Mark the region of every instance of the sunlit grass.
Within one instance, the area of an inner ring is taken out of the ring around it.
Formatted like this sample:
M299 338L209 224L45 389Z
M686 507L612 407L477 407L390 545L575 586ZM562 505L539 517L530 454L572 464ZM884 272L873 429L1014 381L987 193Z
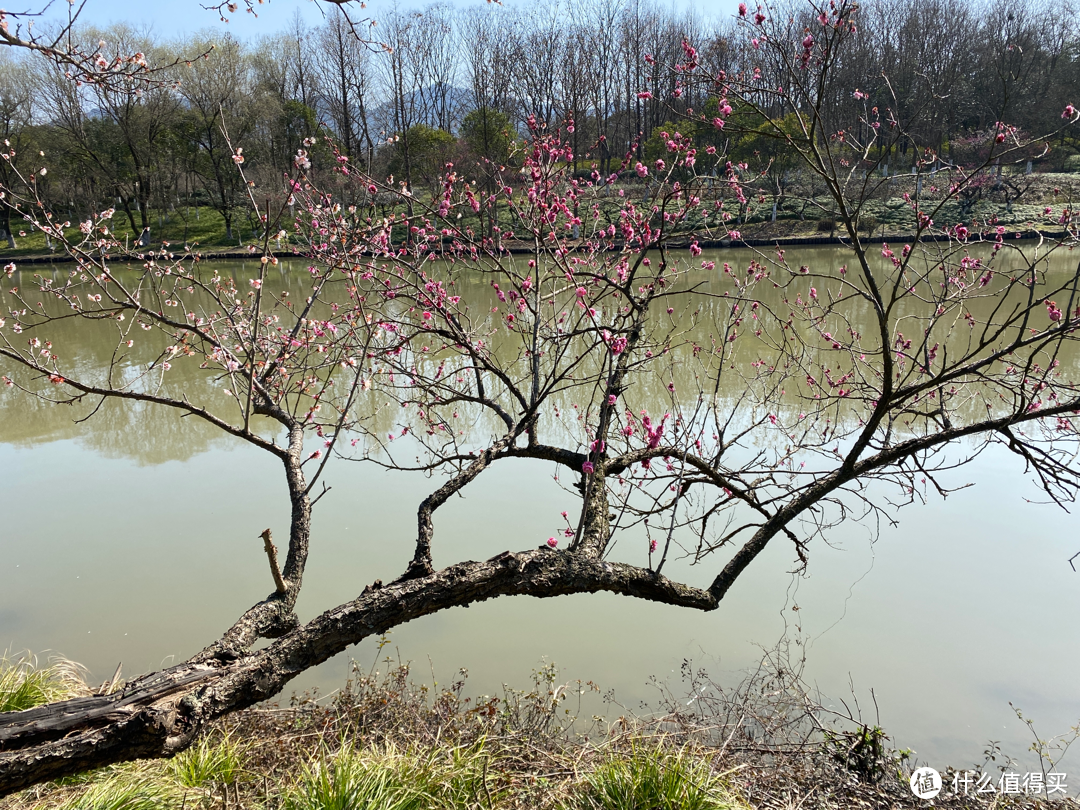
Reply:
M439 808L464 810L479 806L495 806L506 790L487 782L487 756L482 745L439 748L423 751L386 746L376 750L360 750L348 743L332 756L321 755L304 766L298 781L286 794L283 804L284 810L435 810Z
M161 810L176 803L174 795L166 786L151 778L120 773L93 783L84 791L60 806L60 810Z
M216 784L233 784L245 774L245 753L242 747L230 733L215 739L205 735L189 748L178 755L169 763L169 771L178 784L188 788L199 788Z
M406 782L399 762L394 762L394 756L363 756L350 746L345 746L330 760L319 758L303 766L298 784L285 795L284 810L401 810L413 810L423 807L425 798L419 786Z
M60 658L52 658L47 666L40 666L36 657L26 653L13 658L6 651L0 658L0 712L21 711L51 702L87 694L89 690L85 682L85 670L76 663Z
M156 250L163 241L169 242L172 250L182 249L186 245L218 250L237 249L252 243L253 231L245 216L238 214L233 221L233 238L227 239L224 220L220 213L206 206L196 208L181 206L169 212L168 221L155 210L150 211L151 247ZM14 232L17 248L11 251L4 240L0 240L0 255L17 258L22 255L39 255L53 253L61 257L64 251L54 242L51 252L44 233L23 228ZM125 213L118 209L109 224L112 235L121 244L134 251L142 228L133 229ZM73 225L64 231L67 238L76 243L83 239L74 218ZM280 248L285 249L288 245L283 241ZM136 225L141 221L136 214Z
M733 810L747 807L730 790L721 777L711 771L708 761L692 756L686 748L674 750L642 742L635 744L631 751L610 755L574 789L565 805L565 810Z

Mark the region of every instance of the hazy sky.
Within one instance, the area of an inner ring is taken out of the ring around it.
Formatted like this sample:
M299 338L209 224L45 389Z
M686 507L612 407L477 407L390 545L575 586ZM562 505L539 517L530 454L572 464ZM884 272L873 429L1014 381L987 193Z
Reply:
M238 12L229 15L229 24L221 23L217 14L203 8L210 0L87 0L80 22L103 26L122 21L135 26L149 25L157 36L169 38L208 28L230 31L236 38L245 39L285 29L298 11L309 25L320 25L324 14L332 13L333 5L312 0L274 0L257 6L258 18L245 12L242 0ZM738 0L661 0L662 5L670 4L679 9L695 7L708 16L734 13ZM368 8L362 12L356 3L355 13L377 17L394 6L393 0L368 0ZM66 13L68 4L62 0L55 0L48 17L56 19L56 12ZM456 8L484 4L484 0L450 0ZM399 2L401 8L421 8L431 0L418 0L414 2ZM507 9L519 5L531 5L533 0L503 0Z
M330 14L333 7L324 3L317 4L312 0L276 0L257 5L257 16L247 13L241 0L239 10L232 14L225 13L230 23L222 23L217 12L203 8L210 0L144 0L138 3L131 0L88 0L79 18L80 22L103 26L118 22L124 22L136 26L151 26L154 33L163 37L183 35L206 28L229 31L238 38L244 39L278 31L286 27L298 11L309 25L321 24L324 12ZM381 0L375 0L375 4L382 5Z

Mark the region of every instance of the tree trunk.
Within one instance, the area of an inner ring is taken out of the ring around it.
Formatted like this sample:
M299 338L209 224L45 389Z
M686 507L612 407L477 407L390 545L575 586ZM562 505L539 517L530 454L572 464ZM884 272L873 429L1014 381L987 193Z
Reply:
M3 206L3 229L6 236L8 248L13 250L17 247L14 236L11 229L11 210L7 206Z
M294 677L370 636L382 635L395 626L442 610L507 595L554 596L605 591L709 611L718 605L711 592L676 583L643 568L545 548L519 553L505 552L484 562L464 562L419 578L399 580L384 587L376 583L354 600L329 611L255 652L214 644L184 663L135 680L116 694L70 700L25 711L0 714L0 797L34 784L133 759L170 757L185 749L212 720L277 695Z

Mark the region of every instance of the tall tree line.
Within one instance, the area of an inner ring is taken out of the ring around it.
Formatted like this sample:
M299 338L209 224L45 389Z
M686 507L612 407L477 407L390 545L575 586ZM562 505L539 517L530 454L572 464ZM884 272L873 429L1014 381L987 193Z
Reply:
M369 42L360 41L343 15L333 11L314 29L297 17L286 30L242 43L217 30L167 44L126 26L78 32L88 42L104 42L104 52L143 52L149 62L165 63L181 55L211 51L179 72L175 84L141 90L76 84L45 62L0 53L0 129L17 158L0 171L19 171L27 154L46 152L54 169L37 181L50 204L75 216L88 207L115 206L137 232L155 226L153 220L194 202L220 211L231 238L247 191L234 167L242 155L249 181L270 190L315 135L329 133L345 159L410 187L432 183L448 161L488 183L508 155L508 144L532 127L566 126L577 169L608 175L628 154L640 156L651 133L682 115L707 113L700 85L680 84L677 72L660 69L686 60L683 41L693 42L705 67L717 77L751 64L752 39L736 30L737 21L675 11L650 0L549 0L524 8L492 6L457 9L439 3L415 10L394 9L381 16ZM1023 6L1001 0L870 0L858 11L858 44L821 87L795 58L767 66L760 79L764 106L773 88L800 86L821 97L824 115L870 127L865 111L876 106L897 116L906 135L896 149L931 149L946 155L955 144L1004 120L1034 133L1049 128L1080 85L1080 42L1072 0L1044 0ZM770 6L770 36L791 39L793 55L812 22L809 5ZM1069 150L1057 149L1052 158L1060 162ZM10 241L12 226L0 223Z

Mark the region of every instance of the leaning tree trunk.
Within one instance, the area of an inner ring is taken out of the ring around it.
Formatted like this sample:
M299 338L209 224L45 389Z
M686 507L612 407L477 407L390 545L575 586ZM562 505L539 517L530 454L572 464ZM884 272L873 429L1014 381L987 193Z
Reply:
M184 749L214 719L278 695L293 677L368 637L383 634L395 626L444 609L508 595L554 596L605 591L704 610L716 608L717 601L710 592L673 582L646 569L600 560L594 556L544 549L518 553L506 552L486 561L461 563L425 576L367 588L360 597L327 612L257 651L230 649L215 644L182 664L135 680L113 695L73 699L21 712L0 714L0 797L45 780L77 774L85 770L134 759L169 757Z

